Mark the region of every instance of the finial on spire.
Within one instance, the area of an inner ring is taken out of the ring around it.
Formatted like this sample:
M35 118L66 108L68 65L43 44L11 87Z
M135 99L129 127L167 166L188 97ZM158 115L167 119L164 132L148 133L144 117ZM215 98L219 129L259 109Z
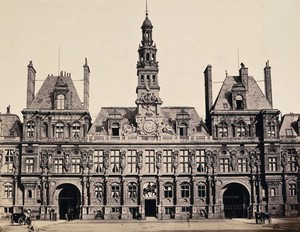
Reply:
M149 13L147 5L147 0L146 1L146 12L145 10L146 14L146 18L148 15L148 11Z

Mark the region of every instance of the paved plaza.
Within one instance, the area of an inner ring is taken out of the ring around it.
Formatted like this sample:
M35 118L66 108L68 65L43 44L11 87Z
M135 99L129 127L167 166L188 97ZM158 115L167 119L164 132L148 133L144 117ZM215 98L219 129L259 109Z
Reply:
M140 221L85 221L77 220L68 222L63 220L53 221L33 221L32 225L36 229L33 231L48 232L97 232L101 231L106 232L141 232L153 231L160 232L170 232L174 231L178 232L193 231L257 231L300 231L300 218L284 219L277 218L272 220L272 224L261 225L255 224L255 219L234 219L214 220L210 219L204 220L196 220L198 221L191 220L190 222L184 221L160 221L155 219L151 219ZM10 225L9 220L0 220L1 232L28 232L27 226Z

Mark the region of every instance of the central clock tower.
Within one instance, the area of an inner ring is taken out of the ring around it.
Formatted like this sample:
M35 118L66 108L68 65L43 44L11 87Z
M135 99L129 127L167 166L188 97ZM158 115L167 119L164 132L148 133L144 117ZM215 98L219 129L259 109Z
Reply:
M152 38L152 31L153 27L151 22L148 17L148 13L146 13L146 17L142 25L142 40L138 50L139 58L137 64L137 68L138 84L136 89L137 97L136 103L137 105L137 110L136 121L139 133L143 135L159 135L160 131L160 127L162 124L161 106L162 102L159 96L159 92L160 88L158 84L158 63L156 59L156 54L157 50Z

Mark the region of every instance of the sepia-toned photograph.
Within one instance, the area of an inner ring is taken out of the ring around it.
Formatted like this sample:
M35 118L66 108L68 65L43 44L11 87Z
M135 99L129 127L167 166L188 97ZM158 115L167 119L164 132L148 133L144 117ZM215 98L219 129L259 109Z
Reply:
M298 70L300 63L300 1L295 0L38 0L1 0L0 23L0 232L100 232L121 232L252 231L300 231L300 84Z

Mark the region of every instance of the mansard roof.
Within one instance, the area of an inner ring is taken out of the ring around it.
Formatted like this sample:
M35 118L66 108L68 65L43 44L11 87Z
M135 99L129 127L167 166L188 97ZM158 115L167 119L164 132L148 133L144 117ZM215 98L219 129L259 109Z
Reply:
M120 121L124 125L135 125L136 107L103 107L94 122L88 134L91 135L95 134L97 126L103 128L100 134L107 135L107 121L108 119ZM202 118L200 118L194 107L161 107L161 114L163 118L163 123L168 126L172 121L176 121L178 119L177 115L188 115L189 127L194 135L201 136L208 136L207 130L203 122ZM200 133L199 129L200 127L204 128Z
M289 137L300 136L299 133L299 126L300 114L296 114L290 113L292 114L287 114L283 116L279 133L280 138L281 137Z
M0 137L21 137L21 133L22 125L20 120L18 116L14 114L7 113L5 114L0 114Z
M246 88L245 95L246 100L247 104L247 110L255 110L268 109L272 109L271 105L260 88L255 80L252 76L248 76L248 88ZM224 103L228 103L228 109L232 109L232 103L231 96L233 87L237 87L240 84L238 76L226 76L213 107L213 110L224 110Z
M58 80L58 76L49 75L46 79L35 97L33 101L28 108L29 109L53 109L53 93L56 86ZM68 109L73 110L79 110L84 109L81 101L76 90L73 82L70 75L64 75L60 76L59 81L64 83L67 85L68 89L68 93L70 97L69 105Z

